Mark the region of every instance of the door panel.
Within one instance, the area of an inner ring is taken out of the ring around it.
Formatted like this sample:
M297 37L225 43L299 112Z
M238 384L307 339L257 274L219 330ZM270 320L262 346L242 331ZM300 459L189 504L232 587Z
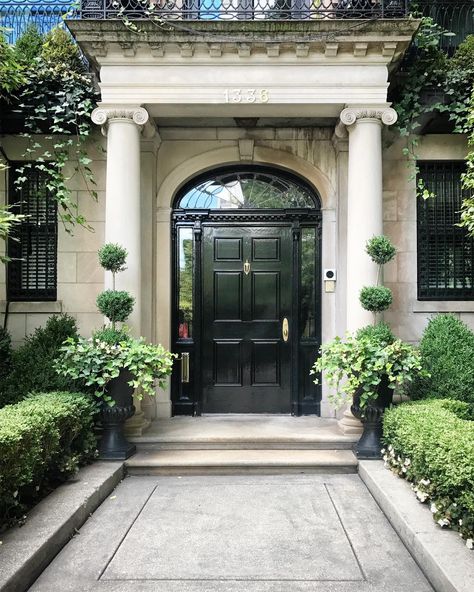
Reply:
M239 226L225 227L203 227L202 269L203 273L202 296L202 349L203 411L209 413L289 413L291 409L291 340L283 342L281 329L283 318L288 317L291 328L292 245L290 227Z

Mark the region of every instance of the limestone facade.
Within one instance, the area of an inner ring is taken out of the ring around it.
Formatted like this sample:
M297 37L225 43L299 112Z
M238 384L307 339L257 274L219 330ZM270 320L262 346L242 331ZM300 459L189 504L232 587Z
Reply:
M101 129L88 147L100 199L95 203L70 162L70 185L79 208L95 231L76 228L72 236L59 227L57 303L10 303L7 325L16 344L54 313L66 312L76 316L82 334L87 335L103 322L95 307L95 298L105 285L95 252L106 241L121 242L130 252L128 268L118 279L118 288L129 289L138 300L132 325L134 331L169 348L171 331L171 213L176 194L183 185L201 173L224 166L256 164L296 173L318 192L322 206L322 268L337 269L336 290L327 293L321 281L322 342L371 321L358 304L359 288L375 281L375 267L362 250L368 237L385 232L399 249L395 261L386 267L385 284L393 290L395 301L385 317L399 337L415 343L433 312L452 311L474 328L474 302L421 302L417 301L415 184L402 151L403 143L389 127L397 118L387 99L388 72L406 48L417 26L412 21L369 23L373 30L343 31L344 23L330 22L292 23L278 31L270 21L249 23L200 23L191 43L178 32L150 31L141 39L118 29L116 24L75 21L73 30L88 58L100 73L102 101L92 118ZM417 153L422 160L463 160L468 146L462 136L423 136ZM169 416L171 409L169 392L159 392L156 400L141 404L146 417ZM24 149L21 137L9 136L1 139L2 148L11 161L21 160ZM4 266L0 268L1 322L4 316L6 295ZM0 199L6 200L7 172L0 173ZM322 416L333 416L323 387ZM229 41L215 41L216 30L225 26ZM313 42L297 42L310 34Z

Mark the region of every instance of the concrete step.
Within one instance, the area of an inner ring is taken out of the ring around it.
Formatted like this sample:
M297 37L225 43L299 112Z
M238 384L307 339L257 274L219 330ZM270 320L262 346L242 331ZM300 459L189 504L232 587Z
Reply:
M248 440L238 440L226 438L219 439L183 440L156 441L156 439L143 437L128 438L135 443L140 451L179 450L298 450L351 450L360 436L353 438L334 440L329 440L322 438L316 438L310 440L298 439L299 438L289 439L267 440L263 438Z
M311 416L300 417L259 415L215 415L217 416L187 417L177 417L169 419L155 420L150 427L143 435L129 438L142 450L326 450L350 450L360 436L356 434L343 434L336 420Z
M356 473L358 463L353 453L347 450L231 450L141 450L125 462L125 468L129 475L225 475L270 474L274 475L296 473Z

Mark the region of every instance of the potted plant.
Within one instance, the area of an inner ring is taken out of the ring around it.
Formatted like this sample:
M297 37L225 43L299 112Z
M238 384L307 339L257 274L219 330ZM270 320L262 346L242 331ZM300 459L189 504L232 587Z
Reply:
M160 345L149 344L142 338L133 338L125 324L133 309L134 299L128 292L116 290L116 274L125 269L127 251L117 244L106 244L99 251L99 260L102 267L112 273L113 282L111 290L106 290L97 296L97 305L99 310L111 323L93 333L90 339L83 338L66 340L61 350L61 355L55 366L58 373L80 382L91 389L100 402L100 412L103 428L103 432L99 449L99 458L107 460L123 460L135 453L136 447L127 441L124 434L124 422L136 412L133 402L134 391L140 400L144 394L155 395L155 385L163 387L172 369L173 360L175 356Z
M377 286L363 287L359 295L362 307L374 313L374 324L361 329L354 334L347 334L344 340L338 337L320 348L319 356L310 372L317 376L314 383L319 383L319 376L322 372L328 384L333 390L328 397L337 409L352 400L351 412L362 421L364 428L362 436L356 447L357 458L380 458L383 414L385 410L392 402L394 388L404 388L416 375L425 374L422 368L420 354L416 348L396 338L387 324L377 320L377 315L388 308L392 301L391 291L380 284L383 265L395 256L395 248L386 236L377 236L368 241L366 251L379 268Z

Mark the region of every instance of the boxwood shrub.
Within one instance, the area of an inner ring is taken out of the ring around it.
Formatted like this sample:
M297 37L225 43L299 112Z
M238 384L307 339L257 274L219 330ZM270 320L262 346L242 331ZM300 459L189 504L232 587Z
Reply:
M411 399L434 398L445 398L458 399L469 403L474 407L474 333L460 320L452 314L441 314L432 318L424 332L420 344L420 350L423 367L429 372L430 376L416 379L413 383L410 393Z
M471 408L465 402L443 399L406 403L387 410L384 417L384 459L387 467L410 482L419 500L429 503L434 518L441 527L449 527L459 532L470 549L474 548L474 421L469 420Z
M9 361L4 372L0 372L0 407L18 402L32 392L67 391L77 390L76 386L70 379L57 375L52 364L59 355L59 350L65 340L69 337L78 338L76 322L74 318L68 315L56 315L50 317L44 327L37 328L31 335L27 336L23 344L16 350L11 352Z
M79 466L93 459L96 453L96 439L93 432L95 405L90 396L77 393L59 392L51 392L33 395L14 405L8 405L0 410L0 530L10 525L22 515L24 511L52 488L75 472Z

